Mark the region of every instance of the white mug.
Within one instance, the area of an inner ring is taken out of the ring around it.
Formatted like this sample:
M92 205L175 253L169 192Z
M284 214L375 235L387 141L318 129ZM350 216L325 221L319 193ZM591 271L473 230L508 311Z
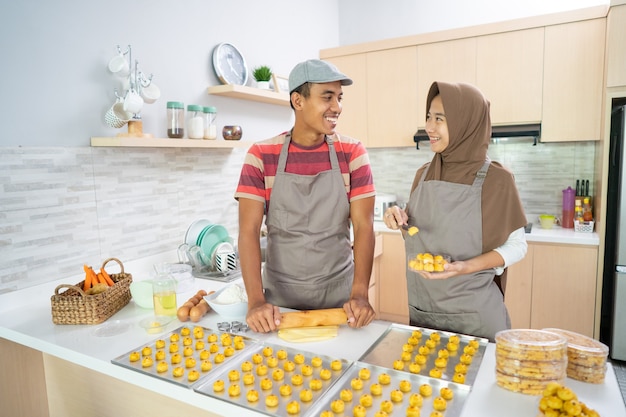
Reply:
M111 59L108 64L108 68L111 73L121 76L127 76L130 72L129 64L126 58L123 54L118 54Z
M142 98L138 93L133 90L129 90L126 95L123 102L124 111L136 114L140 112L143 106L144 102Z
M116 128L120 128L124 126L132 117L132 113L126 112L123 107L123 102L118 101L110 107L107 111L105 115L105 123L111 127Z
M141 96L145 103L151 104L155 102L159 98L161 94L160 88L153 83L151 83L147 86L141 88Z

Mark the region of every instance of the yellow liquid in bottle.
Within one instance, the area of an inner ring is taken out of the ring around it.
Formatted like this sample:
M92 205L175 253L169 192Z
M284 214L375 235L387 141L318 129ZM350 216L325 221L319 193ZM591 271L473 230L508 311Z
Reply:
M155 315L160 316L176 316L177 312L177 307L176 294L174 291L169 293L164 293L154 294L153 296Z

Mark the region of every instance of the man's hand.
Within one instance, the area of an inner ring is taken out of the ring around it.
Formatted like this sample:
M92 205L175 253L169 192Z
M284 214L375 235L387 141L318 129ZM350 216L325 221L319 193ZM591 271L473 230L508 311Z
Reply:
M348 317L348 324L350 327L357 328L363 327L371 323L375 317L375 311L366 298L352 298L347 302L345 303L343 307Z

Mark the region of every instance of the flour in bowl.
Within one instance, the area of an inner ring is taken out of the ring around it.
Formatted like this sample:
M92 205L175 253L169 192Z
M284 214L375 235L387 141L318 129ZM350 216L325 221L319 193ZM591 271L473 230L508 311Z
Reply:
M244 302L248 301L246 292L243 286L236 284L227 288L216 297L214 301L219 304L232 304Z

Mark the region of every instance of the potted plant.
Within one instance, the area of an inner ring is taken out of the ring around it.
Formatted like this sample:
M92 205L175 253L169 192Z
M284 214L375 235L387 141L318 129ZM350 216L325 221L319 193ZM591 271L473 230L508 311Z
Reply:
M270 79L271 81L272 73L270 67L266 66L259 66L253 69L253 76L257 83L258 88L269 89Z

